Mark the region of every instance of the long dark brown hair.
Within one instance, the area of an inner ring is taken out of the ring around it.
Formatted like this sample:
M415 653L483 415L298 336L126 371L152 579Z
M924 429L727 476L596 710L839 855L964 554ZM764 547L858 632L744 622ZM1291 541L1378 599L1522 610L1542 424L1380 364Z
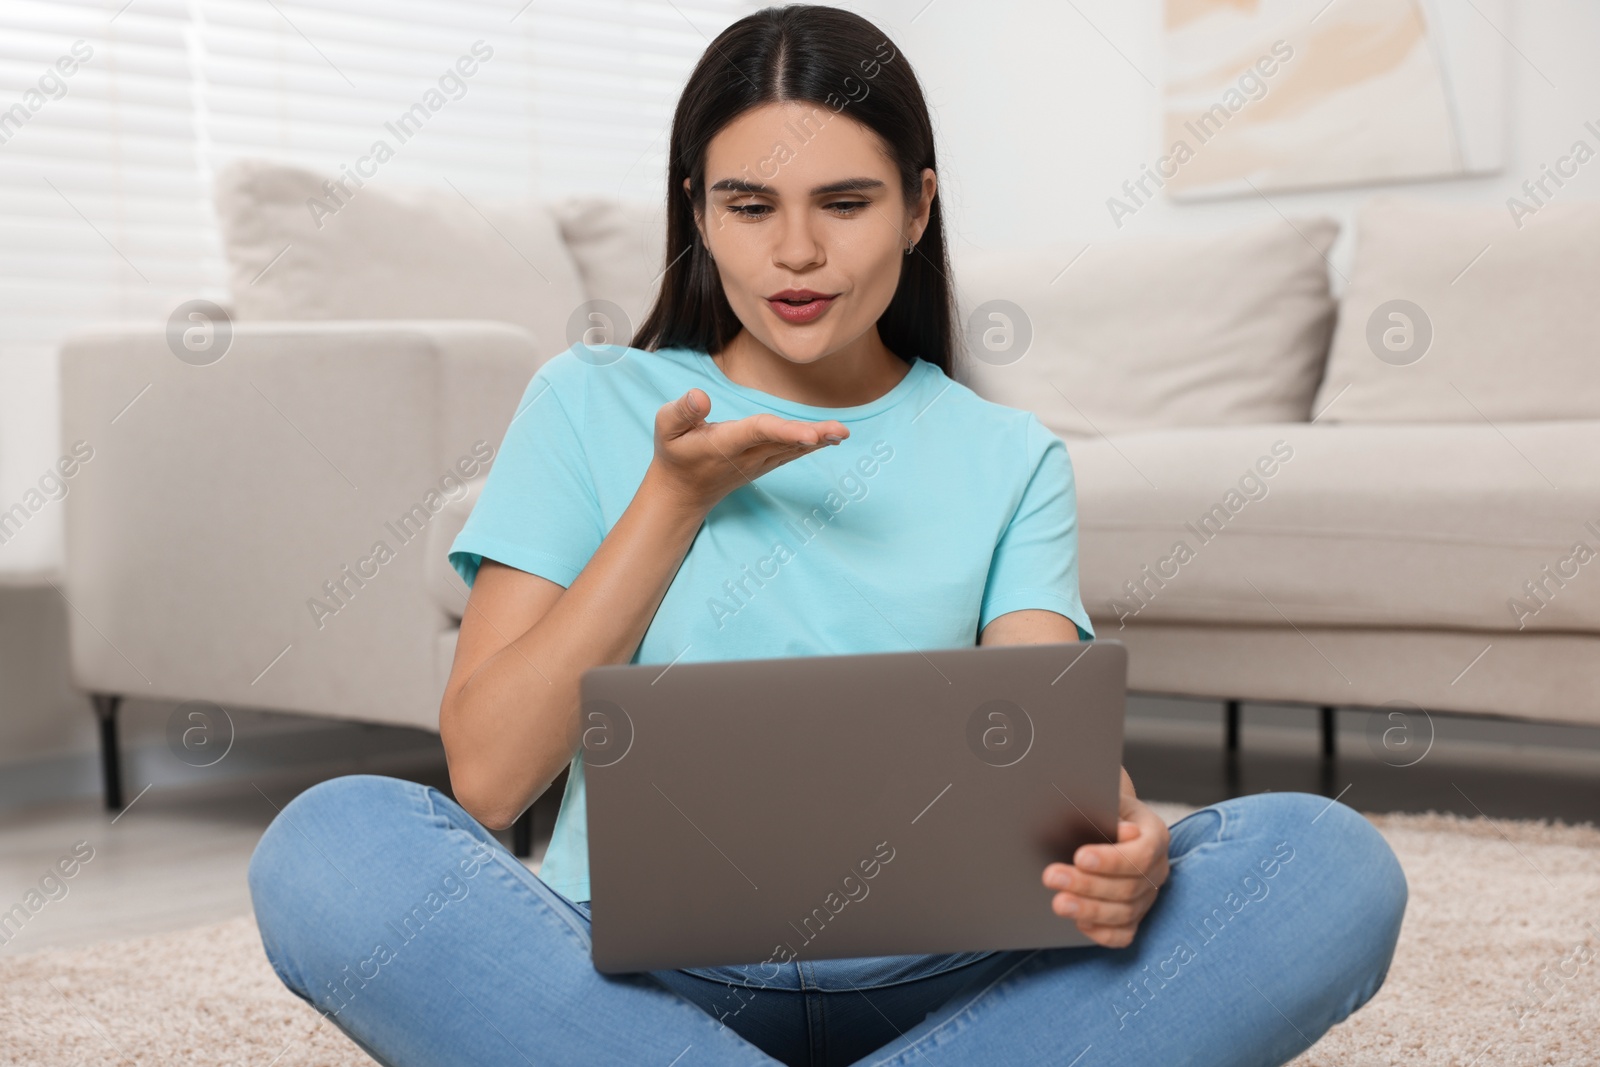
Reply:
M648 350L671 347L717 353L743 328L725 296L710 250L698 239L694 212L706 210L705 155L713 136L747 110L773 102L808 101L854 119L877 134L897 166L907 207L915 206L921 196L923 168L936 168L933 128L921 87L908 61L877 26L854 13L824 5L798 4L765 8L730 25L703 53L678 100L671 131L667 181L667 230L665 271L655 302L629 345ZM901 275L894 296L876 325L887 348L909 363L914 356L936 365L951 377L957 321L939 196L934 197L928 224L911 255L901 257ZM690 179L689 196L684 195L684 178Z

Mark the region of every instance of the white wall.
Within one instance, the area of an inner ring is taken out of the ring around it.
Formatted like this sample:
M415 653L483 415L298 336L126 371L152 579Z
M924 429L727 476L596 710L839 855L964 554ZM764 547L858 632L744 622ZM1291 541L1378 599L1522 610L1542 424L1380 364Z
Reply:
M1348 224L1331 259L1343 271L1348 263L1351 212L1366 198L1385 189L1453 201L1503 203L1581 137L1595 143L1584 122L1600 123L1600 5L1588 0L1510 0L1507 22L1499 27L1516 49L1508 52L1510 126L1507 167L1494 177L1289 194L1202 203L1175 204L1162 195L1116 227L1105 202L1146 164L1153 166L1166 149L1160 136L1163 4L1158 0L1002 0L870 0L846 5L889 31L912 63L933 108L939 138L941 183L953 246L969 243L984 247L1026 245L1067 238L1097 242L1134 234L1225 228L1298 213L1331 213ZM1595 160L1558 192L1561 199L1600 198L1600 160ZM1313 15L1324 0L1308 0Z

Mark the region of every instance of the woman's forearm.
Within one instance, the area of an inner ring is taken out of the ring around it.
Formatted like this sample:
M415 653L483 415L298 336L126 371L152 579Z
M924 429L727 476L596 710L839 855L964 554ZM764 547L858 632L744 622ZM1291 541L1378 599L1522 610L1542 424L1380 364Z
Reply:
M686 502L666 488L652 464L630 504L583 569L542 618L486 660L441 710L441 728L450 730L451 777L459 799L482 823L502 829L550 784L573 757L580 743L579 684L583 672L595 666L630 662L705 518L705 509Z

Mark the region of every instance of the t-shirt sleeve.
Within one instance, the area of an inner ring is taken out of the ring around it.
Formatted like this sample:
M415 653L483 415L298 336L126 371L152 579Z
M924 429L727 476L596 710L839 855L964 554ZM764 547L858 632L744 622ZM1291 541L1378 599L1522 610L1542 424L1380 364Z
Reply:
M448 551L449 563L470 587L485 557L568 587L596 551L604 537L602 517L577 425L581 425L583 406L583 380L556 372L555 361L547 361L534 375L521 398L470 515Z
M1093 630L1080 598L1075 483L1070 457L1063 441L1029 413L1026 436L1031 469L1022 496L995 549L981 606L979 632L1001 614L1024 609L1046 609L1062 614L1076 624L1080 641L1094 638Z

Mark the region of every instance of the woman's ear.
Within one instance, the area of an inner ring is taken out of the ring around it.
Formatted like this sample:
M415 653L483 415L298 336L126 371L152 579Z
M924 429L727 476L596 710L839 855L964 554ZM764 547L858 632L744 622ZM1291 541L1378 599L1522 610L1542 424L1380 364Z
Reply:
M909 228L914 234L913 243L920 241L925 232L930 220L932 203L937 191L937 176L932 168L924 168L922 174L922 191L918 203L914 206Z

